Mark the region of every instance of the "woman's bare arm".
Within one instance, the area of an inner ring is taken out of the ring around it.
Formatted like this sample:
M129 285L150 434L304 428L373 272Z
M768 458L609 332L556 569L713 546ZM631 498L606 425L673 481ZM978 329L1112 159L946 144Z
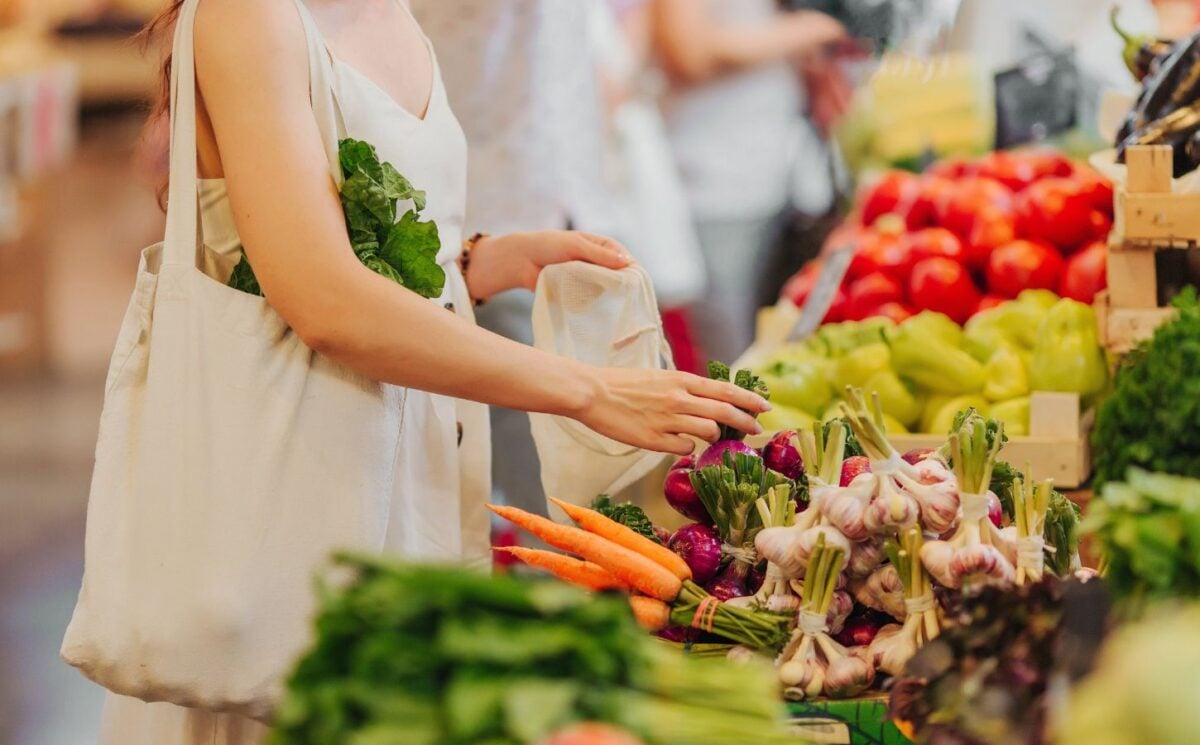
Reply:
M730 72L792 58L814 51L822 45L843 38L846 32L837 21L824 14L811 11L800 11L780 14L768 23L748 27L726 25L712 18L706 4L697 0L653 0L653 40L660 59L668 71L676 77L690 83L704 82Z
M301 23L291 0L205 0L196 19L197 80L214 130L237 227L257 277L270 303L307 345L374 379L506 407L571 416L606 435L635 445L671 452L690 452L691 444L683 435L715 437L716 420L752 432L758 427L741 409L758 412L767 407L761 399L738 389L680 373L596 369L539 351L487 332L363 267L352 252L308 95L307 54Z

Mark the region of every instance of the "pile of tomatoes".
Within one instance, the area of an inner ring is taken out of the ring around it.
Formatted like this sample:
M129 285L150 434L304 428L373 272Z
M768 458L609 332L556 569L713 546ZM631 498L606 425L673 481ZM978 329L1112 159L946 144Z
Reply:
M884 315L899 321L921 310L938 311L962 324L977 311L991 307L1029 288L1047 289L1088 304L1105 285L1106 241L1113 222L1113 190L1099 173L1054 151L1038 150L994 152L977 159L948 159L935 164L922 174L889 170L859 190L855 215L831 235L827 245L832 249L852 244L857 248L847 275L825 320L829 323ZM802 306L821 272L819 258L792 277L782 294Z

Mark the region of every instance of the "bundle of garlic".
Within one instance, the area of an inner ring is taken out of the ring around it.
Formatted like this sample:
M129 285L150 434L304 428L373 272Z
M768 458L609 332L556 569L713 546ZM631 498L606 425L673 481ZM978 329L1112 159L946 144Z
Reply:
M916 525L920 514L920 506L898 479L898 475L908 471L915 479L915 471L890 444L884 431L882 411L877 393L873 396L874 412L870 414L860 391L848 386L845 393L848 406L843 406L844 414L855 436L871 462L871 470L858 475L845 487L826 497L821 505L827 520L851 540L860 541L874 534L895 534Z
M798 540L803 534L795 534L793 525L796 515L795 505L790 487L781 485L773 487L754 504L764 528L754 538L758 555L767 560L764 582L754 597L754 601L760 606L774 612L795 612L800 604L800 599L791 582L802 575L803 567L798 563L795 551L785 544L793 536ZM781 559L777 563L773 557Z
M822 508L823 501L839 487L848 433L845 423L834 420L827 427L816 421L811 430L798 433L798 441L809 486L809 504L807 509L797 517L796 525L803 530L826 522Z
M890 624L881 628L869 648L870 658L879 669L891 675L898 674L917 649L938 635L940 627L932 584L919 559L923 538L920 528L911 528L899 537L899 541L889 541L887 547L891 565L895 569L903 586L905 617L903 625Z
M905 603L905 586L894 564L888 563L878 567L867 577L854 585L854 597L861 605L890 615L898 620L904 620L907 613Z
M791 639L778 658L780 680L785 686L785 696L796 699L810 698L823 694L832 698L843 698L856 695L867 689L874 682L874 668L863 648L847 649L832 638L827 620L846 555L842 548L827 546L822 535L811 555L804 585L798 626Z
M1017 550L1016 585L1025 584L1027 579L1032 582L1039 582L1044 574L1046 544L1043 535L1047 515L1053 490L1052 481L1048 479L1034 485L1027 466L1025 479L1014 479L1012 491L1014 518L1017 535L1016 546Z
M907 468L899 468L896 473L896 479L909 495L916 500L920 508L920 521L925 530L940 535L952 528L958 518L960 502L958 485L954 474L935 452Z
M961 521L951 539L926 542L920 552L920 558L925 567L939 583L951 588L961 588L964 583L985 582L1011 583L1014 579L1017 548L1011 530L999 530L988 518L988 487L997 454L1003 442L1003 424L994 420L986 420L972 408L949 438L949 450L958 485L961 505Z

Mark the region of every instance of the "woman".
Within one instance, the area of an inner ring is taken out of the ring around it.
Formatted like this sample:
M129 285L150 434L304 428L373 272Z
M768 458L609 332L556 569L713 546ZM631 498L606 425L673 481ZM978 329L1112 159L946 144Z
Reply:
M709 289L691 311L701 349L710 357L733 360L752 342L755 312L761 300L760 285L772 283L767 265L792 209L819 216L831 206L833 197L830 156L821 134L805 119L806 93L797 69L813 72L815 66L825 66L825 48L846 39L843 27L830 17L814 11L780 11L776 0L653 0L653 39L658 58L673 82L664 106L670 136L708 269ZM814 117L825 115L834 76L806 74L808 108Z
M205 245L218 257L207 268L221 282L244 251L270 304L304 345L361 376L407 388L385 549L404 555L475 563L487 559L487 429L486 404L568 416L611 438L645 448L684 455L692 450L691 436L714 439L720 422L752 433L760 430L749 413L767 410L766 401L732 386L674 372L591 368L504 339L475 327L470 306L513 287L533 288L543 266L580 259L618 270L630 261L618 244L597 236L564 232L521 234L476 240L464 276L458 265L466 188L466 154L461 129L447 105L433 50L401 0L291 0L202 0L194 25L200 199ZM321 36L332 61L332 88L348 136L374 144L380 156L428 193L424 217L438 223L442 244L438 259L448 275L443 295L433 303L366 269L352 251L309 92L309 43ZM241 717L110 695L106 705L101 742L113 745L239 745L260 742L267 729ZM430 514L452 514L454 519L430 519Z

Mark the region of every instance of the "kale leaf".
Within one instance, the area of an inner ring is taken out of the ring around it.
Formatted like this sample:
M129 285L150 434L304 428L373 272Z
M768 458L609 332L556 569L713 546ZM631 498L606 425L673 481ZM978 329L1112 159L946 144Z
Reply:
M425 192L417 189L389 163L380 161L374 147L360 140L346 139L339 142L339 160L344 180L339 192L350 242L355 254L367 268L427 298L439 297L445 284L445 273L436 258L441 245L437 223L418 219L427 202ZM230 287L261 296L262 290L244 253L227 283ZM412 201L413 207L397 220L397 204L402 201Z
M1200 478L1200 318L1200 305L1194 288L1189 287L1174 300L1179 317L1157 329L1153 336L1127 356L1116 375L1113 393L1098 409L1092 441L1095 466L1093 488L1098 494L1106 483L1123 480L1131 465L1151 471Z
M653 524L644 511L632 502L614 503L609 495L599 495L593 503L592 508L601 514L631 529L649 539L661 545L662 541L657 534Z
M739 370L732 374L729 366L719 361L709 360L707 367L708 377L713 380L725 382L731 382L741 388L756 393L765 399L769 399L770 395L769 389L763 381L749 370ZM746 434L726 425L721 425L719 437L720 440L742 440Z

